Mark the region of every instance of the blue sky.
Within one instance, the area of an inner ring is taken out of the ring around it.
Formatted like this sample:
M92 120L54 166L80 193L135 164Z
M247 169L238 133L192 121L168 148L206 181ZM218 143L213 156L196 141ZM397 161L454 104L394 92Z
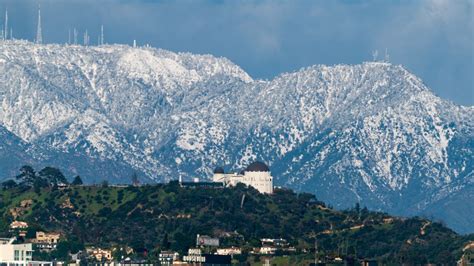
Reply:
M270 79L283 72L295 71L302 67L317 64L356 64L371 59L371 52L377 48L382 55L387 47L392 63L402 64L419 77L440 96L465 105L474 105L474 13L472 0L396 0L378 1L374 0L306 1L263 1L210 0L206 1L192 0L170 1L144 0L0 0L0 17L2 21L5 8L9 9L10 23L15 37L33 40L35 33L37 5L42 4L44 42L67 42L68 29L75 27L81 32L88 28L92 41L96 42L101 23L105 28L105 38L108 43L132 43L135 38L139 44L147 43L153 46L171 50L210 54L227 57L239 65L255 78Z

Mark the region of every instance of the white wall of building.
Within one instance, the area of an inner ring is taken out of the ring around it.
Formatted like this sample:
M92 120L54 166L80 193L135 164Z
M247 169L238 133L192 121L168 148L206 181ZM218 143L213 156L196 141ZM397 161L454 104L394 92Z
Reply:
M253 171L245 171L244 174L229 174L215 173L213 177L213 182L222 182L226 185L230 186L234 186L239 183L243 183L256 189L261 193L273 194L273 178L270 172L262 171L263 172Z
M225 183L226 181L226 174L220 173L214 173L213 178L213 182L221 182Z
M273 179L270 173L271 172L254 172L246 171L244 175L244 178L243 183L244 183L255 188L260 192L263 193L272 194L273 192Z
M31 242L30 244L4 244L0 245L0 262L25 262L30 261L32 260L32 256L33 250Z

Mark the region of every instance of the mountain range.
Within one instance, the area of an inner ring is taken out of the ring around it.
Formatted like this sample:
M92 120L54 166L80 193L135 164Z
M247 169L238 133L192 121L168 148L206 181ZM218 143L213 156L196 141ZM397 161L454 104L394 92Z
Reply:
M315 193L317 197L338 208L352 207L357 202L364 206L398 215L419 215L441 220L460 233L474 232L474 106L460 106L436 96L421 80L404 67L386 62L366 62L356 65L316 65L280 75L271 80L256 80L226 58L173 52L149 47L132 47L121 45L106 45L91 47L53 44L39 45L24 41L3 41L0 47L0 179L14 176L22 164L30 164L36 167L51 165L61 168L68 176L79 175L89 183L105 180L114 183L129 182L131 174L136 173L146 182L162 182L175 179L210 178L214 167L222 166L228 171L239 171L255 160L263 161L269 165L277 185Z

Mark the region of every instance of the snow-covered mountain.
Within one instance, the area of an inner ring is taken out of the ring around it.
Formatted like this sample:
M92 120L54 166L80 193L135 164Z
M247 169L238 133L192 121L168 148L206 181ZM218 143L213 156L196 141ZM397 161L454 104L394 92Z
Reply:
M246 72L225 58L117 45L93 47L54 45L37 45L22 41L0 42L0 139L5 142L0 144L0 174L7 178L24 162L39 165L51 164L62 168L70 175L79 174L91 183L106 179L112 182L128 181L132 172L136 171L144 178L156 181L195 177L209 177L214 167L220 165L231 171L237 171L256 159L268 162L278 185L316 193L317 197L341 208L353 206L357 202L372 208L403 215L420 214L442 219L460 232L474 232L474 107L459 106L435 96L418 78L401 66L380 62L369 62L358 65L312 66L293 73L285 73L269 81L252 79Z

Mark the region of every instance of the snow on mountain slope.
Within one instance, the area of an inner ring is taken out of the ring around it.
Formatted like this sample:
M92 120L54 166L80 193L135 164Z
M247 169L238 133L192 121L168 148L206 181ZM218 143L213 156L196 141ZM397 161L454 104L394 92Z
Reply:
M29 155L27 151L28 147L26 143L4 128L5 127L0 126L0 179L3 179L5 177L11 177L16 175L17 171L22 165L34 162L33 158Z
M369 62L358 65L314 66L281 75L270 81L254 80L240 68L224 58L116 45L92 47L53 45L37 45L20 41L0 42L0 124L28 146L32 158L39 162L52 162L73 174L79 173L91 182L106 179L115 182L127 181L132 171L138 171L143 177L158 181L175 179L180 175L186 178L208 176L216 165L225 166L227 170L238 171L257 158L269 163L278 184L316 193L317 197L341 208L348 207L358 202L369 207L404 215L421 214L442 216L434 207L464 199L453 194L467 195L473 189L474 141L474 107L457 106L434 95L418 78L401 66L380 62ZM454 218L442 217L460 232L473 231L474 214L465 214Z

